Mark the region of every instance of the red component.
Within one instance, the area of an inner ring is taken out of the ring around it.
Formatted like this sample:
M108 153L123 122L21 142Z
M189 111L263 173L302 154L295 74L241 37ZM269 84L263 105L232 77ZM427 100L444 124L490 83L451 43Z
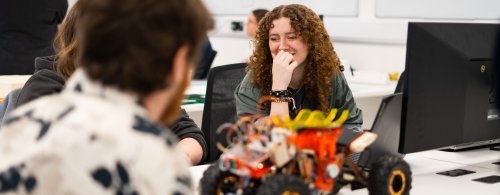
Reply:
M333 163L338 165L338 167L342 167L342 160L336 156L336 146L338 138L342 132L342 128L337 128L333 129L308 129L300 130L296 135L291 137L290 140L297 148L298 151L306 149L312 150L316 153L318 160L318 166L316 166L316 171L317 175L314 183L316 188L322 191L327 192L331 191L333 187L334 180L327 175L326 168L328 165Z
M243 160L239 158L233 157L235 158L230 158L224 159L224 164L231 169L236 170L242 170L247 169L249 172L249 176L255 179L259 179L263 177L271 168L271 166L265 166L262 164L257 165L256 167L249 164Z

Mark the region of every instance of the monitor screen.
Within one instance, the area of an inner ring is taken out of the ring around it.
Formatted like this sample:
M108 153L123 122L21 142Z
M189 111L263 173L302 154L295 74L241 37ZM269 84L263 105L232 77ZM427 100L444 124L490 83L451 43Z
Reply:
M198 63L194 72L193 79L199 80L206 79L208 75L208 73L215 58L217 54L217 50L216 52L212 47L210 40L207 37L206 40L203 44L200 58Z
M403 90L403 101L399 152L407 153L471 143L488 143L500 141L500 117L496 99L496 91L493 64L495 45L500 24L458 23L409 23L408 28L406 63L406 85Z
M496 50L494 55L495 59L494 64L495 73L494 73L496 81L496 90L498 93L500 93L500 31L498 31L497 35ZM497 96L497 102L500 102L500 94L499 94ZM500 103L497 103L498 108L500 109Z

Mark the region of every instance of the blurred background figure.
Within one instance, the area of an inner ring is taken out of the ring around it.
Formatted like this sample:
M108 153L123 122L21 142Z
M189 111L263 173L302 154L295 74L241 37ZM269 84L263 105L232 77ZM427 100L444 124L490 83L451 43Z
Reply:
M255 36L256 32L258 28L258 24L259 22L268 11L269 10L263 9L255 9L249 14L247 23L246 27L246 31L247 35L253 39Z
M265 14L269 12L268 10L264 9L254 9L248 16L248 20L246 26L246 34L251 38L252 42L256 34L258 28L258 24L261 19L265 16ZM247 58L243 60L244 63L248 63L249 61L249 59Z
M54 51L52 45L53 40L58 28L58 24L62 22L66 14L68 6L68 0L38 0L34 1L26 0L2 0L0 3L0 75L22 75L33 74L34 70L34 57L54 55Z

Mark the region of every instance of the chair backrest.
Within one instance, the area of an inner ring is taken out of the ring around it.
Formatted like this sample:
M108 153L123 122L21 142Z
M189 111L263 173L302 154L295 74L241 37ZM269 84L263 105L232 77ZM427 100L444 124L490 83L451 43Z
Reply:
M227 122L234 122L236 115L236 108L234 94L233 95L235 89L245 76L245 71L246 63L239 63L237 64L233 64L214 67L209 71L207 82L207 86L202 121L202 129L208 149L208 153L202 163L210 163L218 159L220 152L216 146L218 140L216 131L219 126Z

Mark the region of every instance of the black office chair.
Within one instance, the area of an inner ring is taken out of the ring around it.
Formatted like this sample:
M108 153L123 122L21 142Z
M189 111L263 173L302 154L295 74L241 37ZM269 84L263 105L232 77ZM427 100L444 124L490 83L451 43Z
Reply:
M237 86L245 76L245 71L246 63L239 63L237 64L233 64L214 67L209 71L205 99L201 128L204 134L208 149L208 154L202 162L202 164L210 163L218 159L221 153L218 149L216 145L219 139L216 131L219 126L227 122L235 122L236 116L236 106L233 92Z

